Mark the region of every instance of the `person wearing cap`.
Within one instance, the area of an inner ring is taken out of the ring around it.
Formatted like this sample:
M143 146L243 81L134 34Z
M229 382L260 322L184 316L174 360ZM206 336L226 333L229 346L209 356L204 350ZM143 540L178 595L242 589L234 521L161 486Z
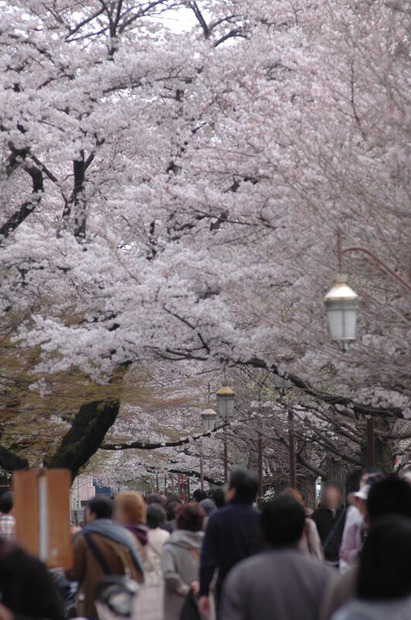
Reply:
M361 547L364 539L367 526L366 518L366 502L369 492L370 486L366 485L350 495L349 500L357 509L359 517L354 520L349 526L345 528L340 549L340 564L344 563L345 570L349 567L357 563Z
M406 482L395 476L391 476L370 486L366 502L367 512L367 522L372 528L382 517L395 515L411 519L411 488ZM319 620L334 620L335 612L358 595L358 566L353 566L347 572L340 576L329 585L322 602ZM352 614L351 618L358 618ZM400 616L404 618L410 616Z
M345 525L340 550L340 572L343 573L358 562L359 553L368 528L368 521L366 517L366 502L370 488L374 484L384 479L384 476L381 471L373 467L369 467L363 470L360 480L358 491L349 495L348 500L351 505L347 510Z
M321 502L320 506L313 514L311 518L316 524L323 548L325 560L331 565L338 568L339 564L339 552L345 523L346 511L342 502L342 491L341 484L337 481L326 481L323 486Z

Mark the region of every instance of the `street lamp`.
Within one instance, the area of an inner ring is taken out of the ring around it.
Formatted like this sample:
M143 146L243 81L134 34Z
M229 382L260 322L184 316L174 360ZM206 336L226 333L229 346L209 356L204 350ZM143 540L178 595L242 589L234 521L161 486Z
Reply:
M296 459L295 434L294 429L294 414L292 406L287 406L288 416L288 430L289 452L289 478L291 487L296 488L297 484ZM293 386L292 382L278 375L274 375L273 380L273 387L279 394L281 399L285 395L287 390L292 388Z
M359 300L358 295L347 285L347 276L339 274L333 286L323 299L328 320L330 335L332 340L337 342L344 352L347 348L349 342L356 339L356 329L357 315L359 304Z
M216 422L217 417L217 413L213 410L211 408L207 408L209 409L204 410L201 415L202 419L202 424L204 433L210 432L214 430Z
M216 422L217 417L217 413L212 409L208 408L201 413L202 423L204 433L210 432L214 430ZM204 489L204 460L203 441L203 437L201 437L200 442L200 487L203 492Z
M228 386L222 386L217 393L217 407L219 416L223 421L225 426L224 427L224 479L226 483L228 480L228 448L227 427L228 421L232 418L234 411L235 392Z
M332 340L337 341L343 351L347 350L349 342L356 339L356 324L359 301L357 294L347 285L347 276L338 274L334 285L324 298L324 303L326 311ZM411 283L404 278L388 265L371 249L359 246L343 247L341 230L337 229L337 246L338 266L340 274L343 269L343 256L349 253L361 253L372 259L382 270L394 280L402 285L407 291L411 293ZM375 465L375 443L374 420L370 415L367 419L367 459L369 467Z

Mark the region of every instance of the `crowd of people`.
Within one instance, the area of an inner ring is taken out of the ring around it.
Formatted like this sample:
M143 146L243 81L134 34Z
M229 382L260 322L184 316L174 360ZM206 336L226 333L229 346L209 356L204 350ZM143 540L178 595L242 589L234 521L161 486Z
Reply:
M201 490L195 491L190 501L184 504L175 496L152 495L145 498L135 491L119 493L113 500L97 496L90 500L85 510L85 524L73 537L73 566L64 574L60 571L52 576L40 562L27 555L13 540L12 497L6 493L0 500L0 620L39 618L59 620L75 615L92 619L97 618L96 593L102 580L115 576L158 589L163 599L164 620L196 619L241 620L262 620L270 618L284 620L403 620L411 618L411 487L406 480L393 476L386 478L374 468L363 471L358 490L348 497L349 508L344 507L342 486L336 481L325 481L319 506L314 512L307 508L299 490L288 488L273 499L256 508L257 480L253 473L243 470L233 472L226 493L217 488L208 496Z

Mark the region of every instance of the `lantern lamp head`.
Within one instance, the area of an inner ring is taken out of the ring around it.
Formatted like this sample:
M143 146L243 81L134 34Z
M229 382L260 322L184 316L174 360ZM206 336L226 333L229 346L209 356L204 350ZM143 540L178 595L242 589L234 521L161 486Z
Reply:
M338 342L342 350L346 350L349 342L356 339L356 326L359 301L358 295L347 285L347 275L338 275L333 286L324 298L324 304L328 320L330 335L332 340Z

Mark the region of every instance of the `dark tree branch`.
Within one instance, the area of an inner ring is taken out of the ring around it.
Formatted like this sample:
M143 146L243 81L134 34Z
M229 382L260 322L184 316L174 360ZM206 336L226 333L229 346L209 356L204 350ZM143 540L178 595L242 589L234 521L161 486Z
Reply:
M22 469L27 469L29 466L28 460L14 453L10 450L4 447L0 446L0 467L9 472Z
M43 181L43 174L41 170L34 166L26 167L24 169L30 176L32 180L32 194L31 198L23 203L19 210L14 213L0 228L0 237L6 238L17 229L36 208L39 204L41 200L44 188Z
M167 442L157 442L151 443L138 441L130 443L104 444L100 446L100 450L115 451L130 449L152 450L156 449L181 446L192 442L204 437L208 437L227 426L224 424L217 427L212 431L183 438L175 441Z

